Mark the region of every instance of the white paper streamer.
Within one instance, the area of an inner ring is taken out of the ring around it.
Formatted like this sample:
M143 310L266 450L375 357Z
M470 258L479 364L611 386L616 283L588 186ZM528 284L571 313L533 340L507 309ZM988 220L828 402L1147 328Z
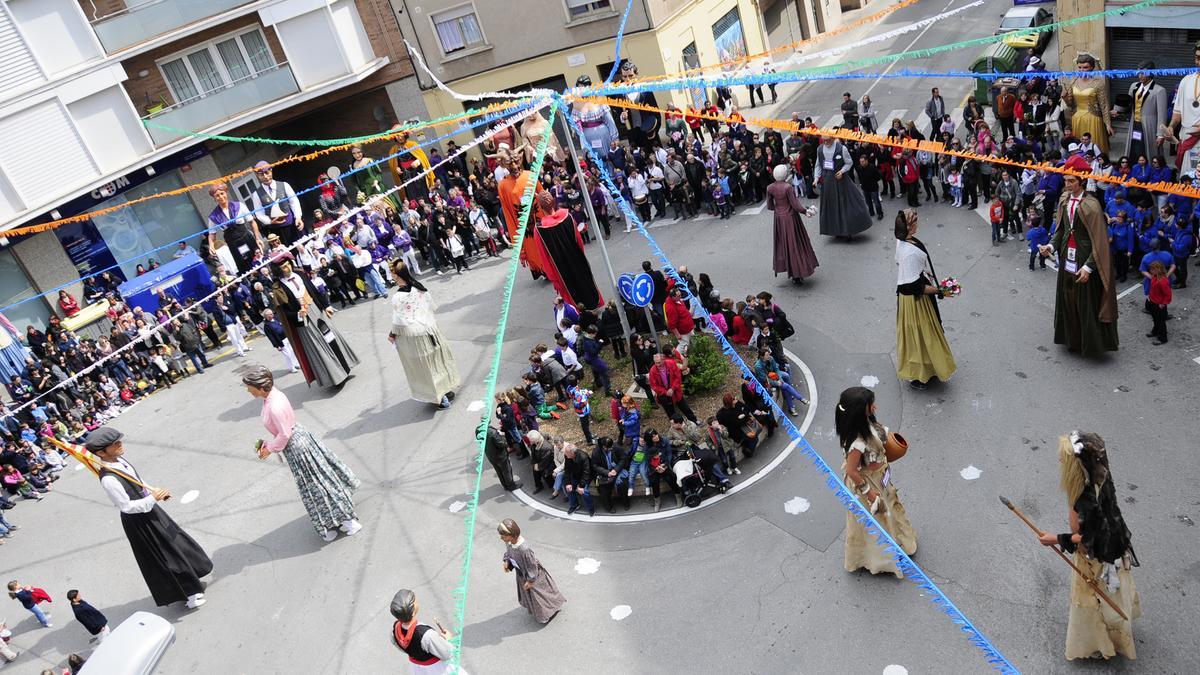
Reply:
M469 95L464 95L450 88L437 77L426 65L420 53L405 38L404 43L415 65L433 81L437 88L445 92L458 101L479 101L486 98L501 98L514 99L527 98L533 96L551 96L557 92L543 88L532 89L517 93L493 91Z
M487 140L518 120L529 116L551 104L549 99L513 117L499 119L488 131L462 146L431 167L401 184L368 199L363 204L285 248L292 249L298 247L318 238L331 228L339 226L387 196L419 180L424 180L425 176ZM75 374L27 402L10 410L14 415L37 403L40 399L58 389L69 385L109 360L119 356L124 352L132 350L149 336L145 336L111 352L80 372ZM216 288L212 293L197 300L195 304L202 304L254 274L261 268L270 265L270 256L262 262L244 273L231 279L229 283ZM149 330L151 335L163 330L174 320L185 316L190 311L190 307L177 314L170 316L166 322L159 322Z

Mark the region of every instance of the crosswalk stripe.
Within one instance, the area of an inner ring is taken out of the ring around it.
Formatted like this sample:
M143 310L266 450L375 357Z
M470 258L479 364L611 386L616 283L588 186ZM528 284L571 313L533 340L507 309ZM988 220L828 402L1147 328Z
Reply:
M880 128L884 133L891 128L893 118L894 119L900 119L902 123L906 123L909 119L904 116L908 113L907 109L891 110L887 115L882 116L878 119Z

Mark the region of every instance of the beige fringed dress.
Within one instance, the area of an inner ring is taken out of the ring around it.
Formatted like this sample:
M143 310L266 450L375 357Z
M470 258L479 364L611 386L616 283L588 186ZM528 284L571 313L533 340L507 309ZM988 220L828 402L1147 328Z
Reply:
M859 438L850 447L861 451L862 463L858 472L882 498L880 507L874 516L909 556L917 551L917 537L898 495L884 450L883 441L887 434L887 428L877 423L872 423L872 436L866 439ZM853 512L847 511L845 546L845 567L848 572L864 568L874 574L888 572L904 578L893 559L857 519ZM842 463L843 481L853 489L853 485L846 472L846 464ZM860 502L868 511L870 507L865 495L857 495Z
M1106 586L1102 576L1104 564L1085 555L1080 548L1074 554L1074 564L1091 577L1098 580L1101 586L1130 619L1123 619L1105 602L1098 597L1079 574L1072 573L1072 580L1065 655L1068 660L1100 656L1107 659L1117 654L1136 660L1136 646L1132 633L1131 619L1141 617L1140 599L1132 576L1128 557L1118 561L1116 576L1119 586L1116 590Z
M395 335L395 347L403 366L414 400L438 404L442 397L459 386L460 378L455 359L439 328L433 312L436 306L428 293L409 286L396 292L391 299L393 314L391 334Z

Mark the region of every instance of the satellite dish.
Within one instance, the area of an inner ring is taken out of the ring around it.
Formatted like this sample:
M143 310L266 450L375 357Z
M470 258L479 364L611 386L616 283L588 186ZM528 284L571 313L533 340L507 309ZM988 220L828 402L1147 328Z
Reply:
M341 175L341 171L339 167L335 166L332 166L327 169L326 173L329 178L333 180L339 179Z

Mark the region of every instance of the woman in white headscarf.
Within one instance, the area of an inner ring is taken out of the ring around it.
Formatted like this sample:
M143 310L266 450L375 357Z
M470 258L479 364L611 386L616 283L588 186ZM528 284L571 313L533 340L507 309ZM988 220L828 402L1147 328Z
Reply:
M440 330L434 312L436 305L423 285L414 279L404 263L398 260L392 263L392 270L397 289L391 299L393 312L392 325L387 339L394 345L401 360L414 400L437 404L442 409L449 408L461 381L454 356Z
M945 336L935 295L939 300L942 296L927 248L916 236L918 225L916 209L906 209L899 212L895 222L896 252L895 256L898 267L897 288L897 367L899 379L908 380L913 389L925 389L929 380L935 376L944 381L948 380L956 370L956 365Z
M774 167L773 174L775 182L768 186L766 205L774 213L774 250L773 263L775 275L785 272L794 283L802 283L803 279L813 274L818 263L801 216L805 212L789 179L790 169L782 164Z

